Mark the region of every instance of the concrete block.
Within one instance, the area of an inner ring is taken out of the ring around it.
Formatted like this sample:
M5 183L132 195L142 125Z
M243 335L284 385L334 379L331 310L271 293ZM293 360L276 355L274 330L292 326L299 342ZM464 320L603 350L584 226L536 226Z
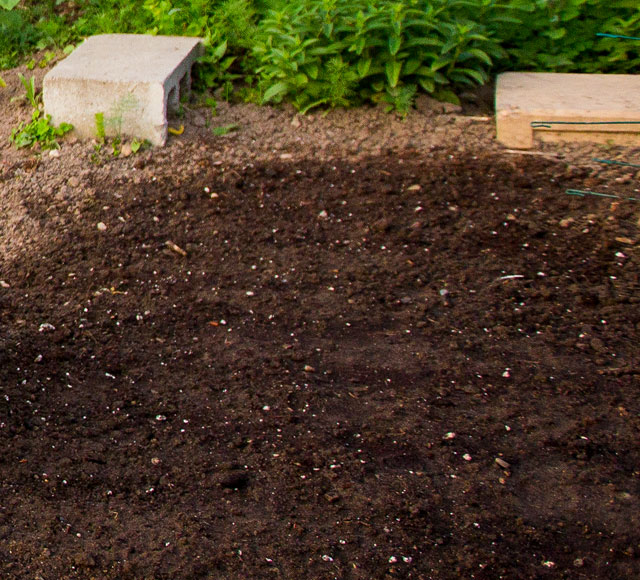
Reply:
M640 124L623 124L627 122L640 122L640 75L596 74L531 73L505 73L498 76L496 91L496 110L497 140L509 148L532 148L536 138L545 141L586 141L624 145L640 145ZM546 127L532 127L531 122L560 121L569 124L553 124ZM586 122L611 124L577 124Z
M103 113L106 136L122 135L148 140L155 145L163 145L167 137L167 110L178 107L181 95L189 90L191 80L190 73L193 63L202 54L203 46L200 38L120 34L105 34L87 38L72 54L58 64L45 76L43 84L43 99L46 113L51 115L53 124L64 122L73 124L76 135L87 138L96 136L96 113Z

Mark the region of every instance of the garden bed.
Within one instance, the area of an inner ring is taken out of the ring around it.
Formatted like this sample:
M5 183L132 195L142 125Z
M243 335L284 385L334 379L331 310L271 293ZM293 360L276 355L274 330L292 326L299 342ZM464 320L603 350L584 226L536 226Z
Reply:
M565 194L567 187L636 195L637 178L621 169L599 173L583 149L546 145L543 156L510 155L495 146L490 124L474 117L415 112L404 123L375 109L299 118L286 111L222 106L219 119L188 109L183 134L163 149L117 158L84 142L65 144L57 157L4 150L0 181L0 446L0 567L3 578L539 578L629 578L639 575L639 408L638 203ZM205 125L241 122L237 132L215 139ZM3 138L22 112L14 105L2 122Z

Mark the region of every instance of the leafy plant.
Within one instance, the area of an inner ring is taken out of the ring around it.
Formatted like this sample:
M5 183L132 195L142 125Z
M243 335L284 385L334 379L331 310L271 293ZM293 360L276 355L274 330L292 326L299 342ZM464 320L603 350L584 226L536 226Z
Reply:
M273 10L258 24L259 36L252 53L257 62L256 71L259 76L262 102L279 102L288 97L300 111L319 105L342 106L367 100L388 102L394 108L398 105L406 112L418 87L440 98L457 100L452 89L460 86L482 84L488 79L488 72L495 58L503 57L503 52L488 26L502 16L497 9L485 10L486 23L470 19L472 7L481 5L493 8L491 0L437 0L427 3L416 0L395 1L381 0L300 0L282 4L279 10ZM466 16L460 6L467 6Z
M31 122L27 123L22 122L18 127L13 129L9 139L17 148L30 147L39 144L42 149L55 149L59 148L58 138L63 136L73 129L72 125L63 123L56 127L51 124L51 115L43 115L39 109L35 109L32 114Z
M500 66L533 70L579 72L635 72L640 64L640 43L616 39L596 37L599 32L636 36L640 35L640 6L636 0L611 0L605 3L598 0L511 0L510 4L515 6L527 15L521 22L497 31L508 57Z
M44 149L55 149L59 148L57 138L62 137L67 133L73 129L73 125L66 123L62 123L57 127L51 124L51 115L44 115L40 109L41 95L36 91L35 80L33 76L28 79L23 75L18 73L19 78L25 90L25 97L31 105L33 109L30 123L22 122L17 127L12 130L9 139L17 148L30 147L37 145Z

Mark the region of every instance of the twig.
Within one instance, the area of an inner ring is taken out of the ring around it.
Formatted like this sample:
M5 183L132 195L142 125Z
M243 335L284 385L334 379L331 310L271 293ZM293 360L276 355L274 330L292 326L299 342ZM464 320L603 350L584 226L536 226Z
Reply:
M169 240L168 239L165 243L165 244L168 248L184 257L186 257L188 253L173 242Z
M533 156L540 156L555 159L560 159L556 154L537 151L516 150L512 149L506 149L502 151L505 153L512 154L528 155Z

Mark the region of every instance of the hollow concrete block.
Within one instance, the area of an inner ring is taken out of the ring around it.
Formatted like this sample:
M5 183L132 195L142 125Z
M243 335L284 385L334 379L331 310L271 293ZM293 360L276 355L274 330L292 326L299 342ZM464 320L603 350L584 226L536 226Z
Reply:
M149 140L153 145L164 145L168 128L167 111L179 107L180 97L190 90L192 64L203 52L202 38L120 34L107 34L89 37L64 60L58 64L45 76L43 84L43 99L46 113L51 115L53 124L72 123L76 134L84 138L97 136L96 114L101 113L104 120L104 128L106 136L126 136Z

